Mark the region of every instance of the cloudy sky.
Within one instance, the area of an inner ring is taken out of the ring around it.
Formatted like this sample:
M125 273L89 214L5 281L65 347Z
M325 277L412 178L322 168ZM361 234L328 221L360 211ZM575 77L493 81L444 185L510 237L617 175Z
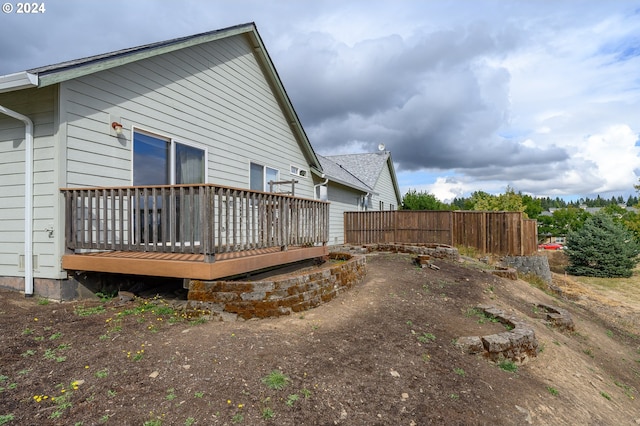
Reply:
M325 155L374 151L381 142L392 153L401 190L428 191L444 201L479 190L502 194L508 186L531 195L574 199L580 196L633 194L640 172L640 1L517 0L386 0L313 0L190 0L45 0L43 14L16 14L17 2L8 0L14 11L0 14L0 75L86 56L254 21L316 152Z

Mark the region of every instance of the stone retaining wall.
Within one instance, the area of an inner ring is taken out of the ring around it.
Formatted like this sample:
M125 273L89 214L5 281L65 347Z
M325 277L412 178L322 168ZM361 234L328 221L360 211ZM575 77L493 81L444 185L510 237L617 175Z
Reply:
M352 253L363 254L379 251L397 253L407 253L419 255L428 255L433 258L440 259L458 260L460 256L458 250L454 247L442 244L414 244L392 243L384 244L370 244L359 246L344 245L331 247L330 250Z
M497 319L502 323L512 329L501 333L484 336L467 336L459 338L455 343L467 353L472 354L481 354L493 361L499 361L503 359L508 359L520 363L526 362L529 358L537 356L538 350L538 343L533 328L516 317L506 314L501 310L491 305L483 305L476 307L486 314Z
M188 301L186 309L210 311L212 316L224 320L245 319L275 317L308 310L332 299L337 295L363 280L366 273L366 258L362 256L334 252L329 255L330 260L323 265L298 273L274 276L267 280L253 281L213 281L191 280L188 284Z

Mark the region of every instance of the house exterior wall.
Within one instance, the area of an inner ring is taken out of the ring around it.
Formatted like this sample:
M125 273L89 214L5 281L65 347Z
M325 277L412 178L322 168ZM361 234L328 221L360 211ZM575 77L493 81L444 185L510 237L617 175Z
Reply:
M280 180L291 180L290 165L307 169L307 177L297 177L296 195L313 199L313 182L307 160L297 142L268 81L245 36L239 35L153 57L61 83L61 102L67 140L66 187L128 185L132 184L132 127L173 139L177 142L200 144L208 148L208 182L242 188L249 188L249 165L251 161L280 170ZM109 125L113 120L124 124L123 136L117 138Z
M0 105L29 117L34 122L33 165L33 236L34 278L56 278L60 276L60 252L55 239L62 235L55 230L60 218L56 208L58 201L58 174L55 167L59 153L55 142L57 127L56 113L57 109L57 86L51 86L46 88L25 90L0 94ZM24 266L25 194L25 126L23 122L0 114L0 276L9 277L24 277ZM47 229L53 230L52 235Z
M372 197L372 205L370 210L398 210L401 200L398 200L396 196L390 171L388 166L382 169L374 188L375 193Z
M328 201L330 202L329 211L329 245L338 245L344 243L344 212L349 211L359 211L363 210L360 201L365 194L348 187L334 183L329 182L327 191Z

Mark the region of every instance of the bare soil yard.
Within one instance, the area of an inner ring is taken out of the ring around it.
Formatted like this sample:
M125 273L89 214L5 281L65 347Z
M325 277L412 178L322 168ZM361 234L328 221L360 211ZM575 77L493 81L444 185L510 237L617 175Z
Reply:
M380 253L369 255L366 280L325 305L303 313L280 318L241 322L214 322L184 315L164 299L57 303L25 298L16 292L0 291L0 424L17 425L373 425L481 424L506 425L640 425L640 307L634 298L608 298L563 275L556 274L556 286L572 299L551 295L523 281L504 280L486 272L480 263L436 261L439 270L417 268L409 255ZM499 367L478 355L464 354L454 343L458 337L499 333L505 327L476 314L472 309L480 303L491 304L529 323L535 330L541 352L524 365ZM576 325L576 332L561 332L549 326L535 304L544 303L568 309Z

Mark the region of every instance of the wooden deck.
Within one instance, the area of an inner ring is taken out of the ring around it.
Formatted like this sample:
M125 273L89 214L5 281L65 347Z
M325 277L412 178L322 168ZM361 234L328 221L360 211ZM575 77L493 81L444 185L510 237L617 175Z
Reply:
M270 248L216 254L216 261L212 263L206 263L203 254L148 252L107 251L81 254L69 254L62 257L62 268L68 270L113 273L165 277L210 280L236 275L248 272L328 255L328 245L311 247L290 247L284 251L274 247Z

